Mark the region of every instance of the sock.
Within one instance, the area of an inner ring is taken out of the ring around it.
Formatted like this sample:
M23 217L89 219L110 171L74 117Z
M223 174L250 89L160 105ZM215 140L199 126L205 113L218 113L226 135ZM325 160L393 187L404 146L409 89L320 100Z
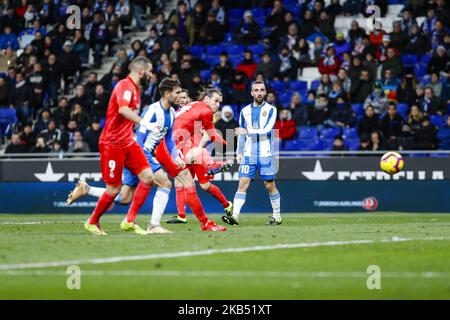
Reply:
M277 219L280 218L280 193L278 192L270 196L270 199L273 210L273 217Z
M88 189L88 190L87 194L95 197L100 198L106 190L106 188L94 187L90 186Z
M170 189L164 188L158 188L155 194L153 201L153 207L151 219L151 225L160 225L161 218L167 205L169 199Z
M184 188L186 201L188 205L193 212L201 223L202 225L206 223L208 220L207 216L206 216L202 205L197 193L195 185L190 187Z
M216 198L221 204L224 208L227 208L229 205L228 201L223 194L220 189L216 186L212 184L210 184L210 186L206 191Z
M184 187L175 187L176 195L176 202L178 214L178 216L184 219L186 218L186 203L185 192Z
M135 221L137 215L140 209L144 203L150 190L151 186L152 185L146 184L141 181L138 185L135 191L135 193L130 207L126 217L127 221L127 222L131 222Z
M245 202L246 198L246 192L236 192L233 203L233 214L234 216L238 216L240 213L241 209Z
M94 210L90 218L89 224L98 224L101 216L103 215L113 202L115 197L115 196L111 195L107 192L104 192L101 197L100 197Z

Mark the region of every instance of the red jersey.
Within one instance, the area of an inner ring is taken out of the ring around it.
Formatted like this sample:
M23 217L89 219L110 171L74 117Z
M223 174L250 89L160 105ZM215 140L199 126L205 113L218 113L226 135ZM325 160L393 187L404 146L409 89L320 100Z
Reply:
M133 138L134 134L133 130L134 126L134 122L123 117L119 112L119 107L127 106L138 113L140 105L140 96L138 87L128 75L128 77L118 82L111 94L108 106L105 125L99 140L99 144L103 144L118 147L120 148L129 146L134 142Z
M175 121L173 127L173 134L175 142L180 142L186 138L190 138L194 142L194 146L198 146L198 144L201 140L202 134L201 129L205 129L209 135L212 142L216 141L225 144L226 142L216 131L213 122L213 113L206 103L199 101L195 101L185 106L178 110L175 116ZM185 136L189 133L189 137Z

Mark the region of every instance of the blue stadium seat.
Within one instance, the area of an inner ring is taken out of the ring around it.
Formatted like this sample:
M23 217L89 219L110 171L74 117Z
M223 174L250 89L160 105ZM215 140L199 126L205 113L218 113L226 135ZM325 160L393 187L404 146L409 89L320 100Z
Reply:
M258 56L264 53L265 51L265 47L263 45L259 45L258 44L254 45L250 45L246 48L252 52L254 56Z
M210 79L211 75L211 70L209 69L203 69L205 70L200 70L200 77L202 80L202 81L206 82Z
M301 126L303 127L298 127L298 138L301 139L317 139L318 133L318 131L316 127Z
M319 150L331 150L333 148L334 140L335 139L321 139L320 142L321 149Z
M353 138L355 139L346 139L344 140L344 144L348 146L349 150L353 151L358 150L359 146L360 146L360 142L358 138Z
M100 119L100 124L102 129L103 129L105 125L106 119L105 117L104 117Z
M323 139L333 139L338 135L341 133L339 128L324 128L320 133L320 137Z
M243 13L244 15L245 10L241 8L233 8L229 10L229 15L228 15L230 18L241 19L243 18Z
M434 125L440 128L444 126L444 117L440 115L431 115L430 118L430 122Z
M404 67L411 67L417 65L419 61L419 59L418 55L414 54L404 54L403 56L402 54L402 59Z
M355 103L351 105L353 112L355 112L356 115L363 115L364 113L364 105L360 103Z
M208 56L204 58L204 61L210 65L212 67L216 66L215 65L220 63L220 60L218 56Z
M231 64L235 67L242 61L242 57L240 56L233 56L228 58L230 59L229 60Z
M220 45L208 45L210 46L206 46L206 53L211 56L217 56L221 54L222 50L222 49Z
M233 33L231 32L227 32L225 35L225 41L229 43L232 42L233 38Z
M427 66L429 63L431 59L431 55L427 53L427 54L422 55L420 60L420 64L425 65L423 66Z
M406 115L408 112L409 107L407 103L398 103L397 106L397 112L402 115Z
M354 128L345 128L343 131L343 137L346 139L358 139L358 133L356 129Z
M278 94L278 99L282 106L286 107L287 105L288 107L291 99L291 92L284 92L279 95Z
M302 150L302 144L300 141L296 140L286 140L283 147L283 150L288 151L298 151Z
M300 141L303 143L302 150L308 151L312 151L323 150L320 141L317 139L305 139Z
M297 81L290 81L289 84L289 90L296 91L306 91L307 89L307 85L308 85L307 81L301 81L295 80Z
M193 55L191 56L200 57L203 55L204 51L204 47L200 45L194 45L189 48L189 52Z
M317 88L318 88L320 84L320 80L315 80L311 82L311 84L310 89L313 90L317 90Z
M285 91L286 89L286 85L284 81L280 80L271 80L269 83L272 89L278 92L281 91Z
M225 49L225 50L230 56L232 55L236 56L238 54L240 58L242 55L244 50L244 46L242 45L229 45L229 43Z
M450 141L450 129L447 129L443 128L437 132L439 142L440 141Z
M416 64L414 68L414 73L416 77L417 77L419 81L425 76L427 71L427 67L421 64Z
M0 108L0 131L2 135L10 137L13 131L13 127L18 124L18 119L16 113L16 109L12 108Z

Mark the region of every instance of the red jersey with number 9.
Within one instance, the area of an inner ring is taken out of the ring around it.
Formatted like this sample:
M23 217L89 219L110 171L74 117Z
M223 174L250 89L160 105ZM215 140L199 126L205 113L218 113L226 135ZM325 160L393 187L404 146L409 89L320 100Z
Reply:
M134 140L134 134L133 130L134 126L134 122L123 117L119 112L119 107L127 106L131 109L139 113L140 101L139 88L129 76L128 77L118 82L111 94L108 106L105 125L100 136L99 144L103 144L120 148L124 148L132 144Z

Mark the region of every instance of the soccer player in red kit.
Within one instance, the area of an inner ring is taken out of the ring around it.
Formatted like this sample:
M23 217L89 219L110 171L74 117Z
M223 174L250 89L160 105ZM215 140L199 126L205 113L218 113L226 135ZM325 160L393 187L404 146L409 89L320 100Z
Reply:
M205 175L208 171L219 169L222 167L228 168L229 164L223 164L214 161L202 144L204 131L208 135L210 141L226 144L226 141L216 132L213 122L213 115L219 108L222 98L222 94L218 89L210 88L205 91L200 101L193 102L183 107L176 113L176 117L173 129L173 135L178 149L182 154L192 177L193 188L188 188L175 180L176 198L179 215L185 214L185 203L189 201L191 192L196 190L193 178L197 172L199 183L208 184L206 191L216 197L226 208L231 206L219 188L209 183L210 177ZM178 216L173 220L169 220L168 223L185 222L185 217Z
M126 217L122 222L120 226L122 230L131 231L146 236L146 231L139 227L135 222L136 215L144 203L153 183L153 173L143 151L134 139L133 125L138 124L158 134L161 128L157 125L144 120L138 115L140 104L139 83L145 87L152 72L152 64L146 57L137 57L130 63L130 73L128 77L118 82L111 95L107 111L105 126L99 139L100 162L102 177L106 184L106 191L100 198L90 218L85 224L86 230L96 235L106 235L99 223L100 218L106 210L110 207L121 188L123 171L125 167L138 176L140 181L137 187L130 207Z

